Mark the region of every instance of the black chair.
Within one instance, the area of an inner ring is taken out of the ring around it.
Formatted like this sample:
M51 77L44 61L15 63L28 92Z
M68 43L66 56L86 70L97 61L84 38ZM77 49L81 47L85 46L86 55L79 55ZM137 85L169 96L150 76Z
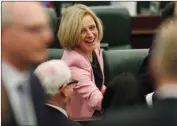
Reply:
M136 76L138 72L139 68L141 65L144 59L148 54L148 49L129 49L125 50L108 50L103 52L104 64L105 81L105 85L107 85L109 82L111 80L116 76L121 73L125 72L129 72Z
M108 49L127 49L131 48L131 40L130 42L131 34L131 18L129 14L129 12L127 8L121 8L114 6L93 6L95 7L90 7L96 14L101 20L103 24L104 29L104 33L102 43L108 43Z

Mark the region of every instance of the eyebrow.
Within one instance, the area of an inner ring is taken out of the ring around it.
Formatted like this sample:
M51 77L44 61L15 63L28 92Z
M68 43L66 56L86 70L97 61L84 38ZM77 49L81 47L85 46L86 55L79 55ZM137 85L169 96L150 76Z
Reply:
M87 27L93 26L96 26L96 24L92 24ZM82 27L82 30L86 28L84 27Z
M72 81L66 84L69 85L70 85L74 83L78 83L78 81Z

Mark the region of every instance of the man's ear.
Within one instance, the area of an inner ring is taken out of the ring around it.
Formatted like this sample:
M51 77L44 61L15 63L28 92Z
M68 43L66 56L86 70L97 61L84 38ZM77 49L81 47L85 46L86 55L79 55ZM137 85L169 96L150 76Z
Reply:
M67 97L66 89L67 85L65 83L61 88L60 90L61 94L65 97Z

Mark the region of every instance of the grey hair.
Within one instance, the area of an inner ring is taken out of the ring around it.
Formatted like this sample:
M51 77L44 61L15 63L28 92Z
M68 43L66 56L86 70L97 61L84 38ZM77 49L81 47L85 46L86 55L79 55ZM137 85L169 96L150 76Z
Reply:
M34 72L40 80L44 88L45 92L48 97L49 98L56 95L58 92L60 87L65 84L70 82L71 76L71 72L69 68L66 63L62 60L51 60L46 62L45 62L39 65Z
M3 1L2 4L1 8L2 6L2 21L1 19L2 23L2 27L3 27L11 23L12 23L12 11L11 4L13 3Z

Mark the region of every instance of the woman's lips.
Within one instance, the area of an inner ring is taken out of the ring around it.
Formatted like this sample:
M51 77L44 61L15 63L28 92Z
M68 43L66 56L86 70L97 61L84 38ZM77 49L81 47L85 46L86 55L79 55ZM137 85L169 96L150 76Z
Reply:
M90 41L84 41L89 44L94 43L95 39L94 39Z

